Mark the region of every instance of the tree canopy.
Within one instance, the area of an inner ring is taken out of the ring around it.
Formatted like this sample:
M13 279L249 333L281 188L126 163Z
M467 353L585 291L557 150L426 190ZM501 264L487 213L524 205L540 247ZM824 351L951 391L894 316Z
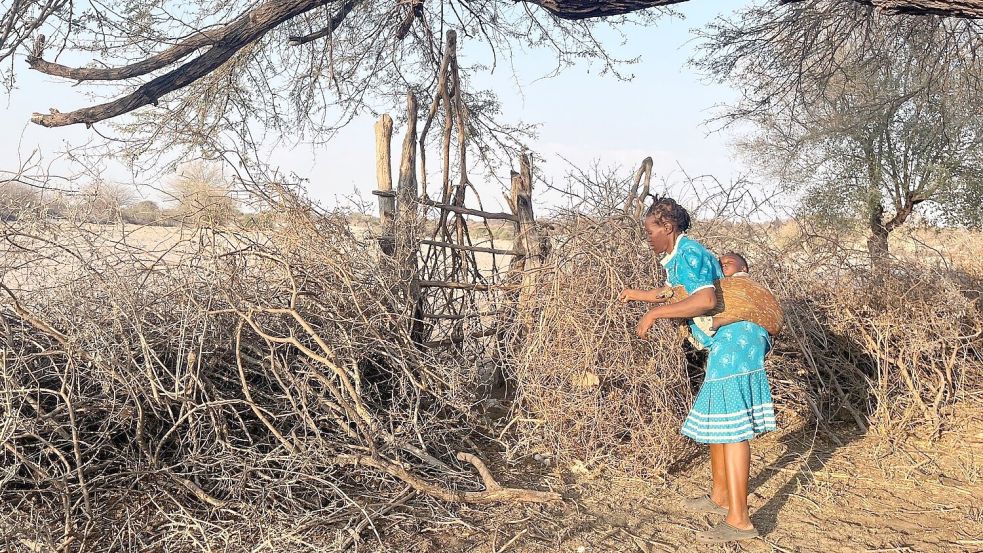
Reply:
M529 48L545 48L553 54L556 71L584 59L603 66L603 72L621 75L625 65L637 60L617 58L600 37L602 29L622 30L626 22L649 24L681 0L600 1L528 0L370 2L365 0L183 1L1 0L5 10L0 26L0 71L8 88L14 86L23 61L33 70L70 81L100 85L94 95L107 101L65 112L54 105L48 113L35 113L31 120L43 126L90 125L106 121L118 128L126 159L136 159L162 144L217 151L262 142L262 135L327 138L359 113L401 105L408 89L426 104L433 94L447 29L457 29L468 52L486 52L460 68L465 83L469 75L511 62ZM796 60L799 39L811 44L831 33L849 33L863 28L876 16L892 13L902 28L932 28L946 21L963 21L963 28L974 28L983 13L983 0L838 0L812 1L768 0L755 9L772 17L772 25L754 39L790 70L808 73L824 63L818 58L811 68ZM478 145L516 147L531 129L502 117L495 91L466 88L460 92L468 112L468 133ZM825 5L819 20L804 16L813 4ZM757 86L769 87L766 67Z
M33 121L49 127L103 121L164 100L172 92L193 86L198 100L217 95L242 107L259 89L275 98L281 91L310 117L310 107L333 88L338 101L357 100L386 81L403 81L427 66L429 75L440 57L441 29L458 26L494 50L508 53L519 44L546 45L554 50L560 63L581 57L607 59L603 46L593 37L595 19L617 19L653 8L679 3L684 0L602 1L525 0L518 2L422 1L383 3L360 0L296 0L255 3L233 0L214 2L176 2L172 0L89 2L62 0L8 0L2 23L0 61L25 49L29 67L43 73L78 81L111 81L132 83L145 76L156 76L112 101L78 110L35 115ZM938 14L965 17L983 17L983 1L942 1L852 0L851 4L890 13ZM97 54L106 61L77 67L57 62L59 57L76 53ZM281 88L282 78L286 77L292 85ZM778 4L796 4L801 2L784 0ZM215 86L229 90L220 95ZM282 114L267 114L275 119Z
M890 18L841 3L813 0L799 3L785 14L754 8L733 19L720 21L705 32L704 54L697 65L744 91L740 101L721 116L725 122L750 121L755 129L745 144L755 165L773 174L784 187L804 192L804 210L828 219L863 219L869 227L871 254L886 253L888 234L906 222L921 204L923 213L945 223L977 226L981 218L977 199L983 189L983 110L976 99L982 91L983 63L979 55L981 40L980 21L936 18ZM833 20L831 10L836 9L837 25L822 25Z

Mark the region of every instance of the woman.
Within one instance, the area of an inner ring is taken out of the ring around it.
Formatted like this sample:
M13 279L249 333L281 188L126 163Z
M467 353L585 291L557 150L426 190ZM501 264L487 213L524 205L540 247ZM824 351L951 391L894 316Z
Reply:
M769 383L764 368L764 357L770 347L769 335L760 325L744 321L723 326L711 337L693 323L693 317L705 316L717 306L716 283L723 275L720 263L705 247L685 234L691 224L688 212L671 198L656 199L646 213L644 224L650 246L656 254L661 254L669 285L684 287L688 297L677 303L654 306L638 323L637 332L643 338L657 319L688 319L694 337L708 349L706 376L682 428L683 434L700 443L709 443L713 484L711 494L685 500L682 504L687 510L727 515L719 525L697 535L699 541L714 543L729 542L759 537L750 520L747 503L750 462L749 439L776 428ZM662 292L627 289L620 294L621 301L643 301L657 303L664 301Z

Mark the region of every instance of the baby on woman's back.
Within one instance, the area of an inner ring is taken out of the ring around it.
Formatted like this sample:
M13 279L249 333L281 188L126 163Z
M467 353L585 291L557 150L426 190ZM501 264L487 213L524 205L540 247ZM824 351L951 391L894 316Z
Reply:
M718 257L724 276L720 283L724 302L720 312L715 314L712 319L711 332L723 326L742 320L760 324L773 336L779 332L783 322L782 311L774 295L763 285L750 279L748 260L741 254L736 252L728 252Z
M692 318L696 326L708 336L712 336L720 327L742 321L754 323L762 327L773 337L779 333L783 324L783 314L778 301L768 288L751 278L749 272L749 265L744 255L734 252L728 252L718 257L724 276L717 284L718 306L707 315ZM682 286L666 286L653 291L655 298L647 301L659 303L664 302L675 303L686 298L688 294Z
M728 252L718 257L725 277L749 277L749 266L745 257L737 252Z

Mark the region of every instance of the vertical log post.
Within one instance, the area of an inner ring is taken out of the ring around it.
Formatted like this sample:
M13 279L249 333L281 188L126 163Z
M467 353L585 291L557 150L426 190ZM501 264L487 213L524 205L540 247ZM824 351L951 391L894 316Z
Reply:
M389 114L383 114L375 125L377 188L373 193L379 197L379 215L382 226L382 232L379 240L382 251L387 255L393 255L395 251L395 229L396 199L393 187L391 164L391 143L393 127L393 121Z
M452 105L448 104L446 112L447 117L455 116L458 135L458 149L459 181L454 192L453 203L455 207L464 207L466 193L469 182L467 174L467 109L462 97L463 89L460 78L456 44L456 34L449 30L448 35L448 44L453 40L455 48L447 50L451 53L449 65L451 84L453 88ZM471 269L477 272L476 264L468 262L473 262L474 256L463 250L457 250L456 255L455 272L460 274L460 278L466 278ZM461 244L465 243L468 231L463 214L457 212L454 222L457 243Z
M450 182L450 152L452 132L454 120L449 87L446 76L441 75L441 81L443 86L439 92L445 107L444 127L442 141L442 152L443 156L442 165L443 176L441 202L445 204L450 203L452 190ZM457 43L456 31L448 30L446 34L446 54L448 61L455 55ZM441 224L445 223L442 218Z
M418 212L416 168L417 125L418 111L417 99L411 91L407 97L407 128L402 147L396 197L395 239L397 260L399 264L401 280L405 285L407 305L411 313L410 334L415 343L422 343L424 337L423 310L417 267L419 246L416 235Z
M528 328L531 324L531 304L536 291L535 287L538 279L538 270L542 264L543 252L542 235L536 226L532 200L532 170L528 154L522 154L520 161L520 171L511 173L512 189L510 201L514 213L518 219L515 225L516 232L515 249L519 253L513 260L511 268L521 272L521 286L518 299L518 309L523 318L524 325Z

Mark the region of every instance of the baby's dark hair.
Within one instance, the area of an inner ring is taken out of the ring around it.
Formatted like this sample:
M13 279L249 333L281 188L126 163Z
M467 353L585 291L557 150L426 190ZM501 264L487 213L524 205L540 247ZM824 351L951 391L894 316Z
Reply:
M660 222L668 222L674 226L676 230L684 232L688 230L690 226L690 216L687 210L681 206L673 198L665 197L653 196L654 200L645 213L645 218L653 217Z
M737 259L743 266L745 272L749 272L750 268L749 264L746 258L741 254L733 251L728 252L722 255L730 257Z

